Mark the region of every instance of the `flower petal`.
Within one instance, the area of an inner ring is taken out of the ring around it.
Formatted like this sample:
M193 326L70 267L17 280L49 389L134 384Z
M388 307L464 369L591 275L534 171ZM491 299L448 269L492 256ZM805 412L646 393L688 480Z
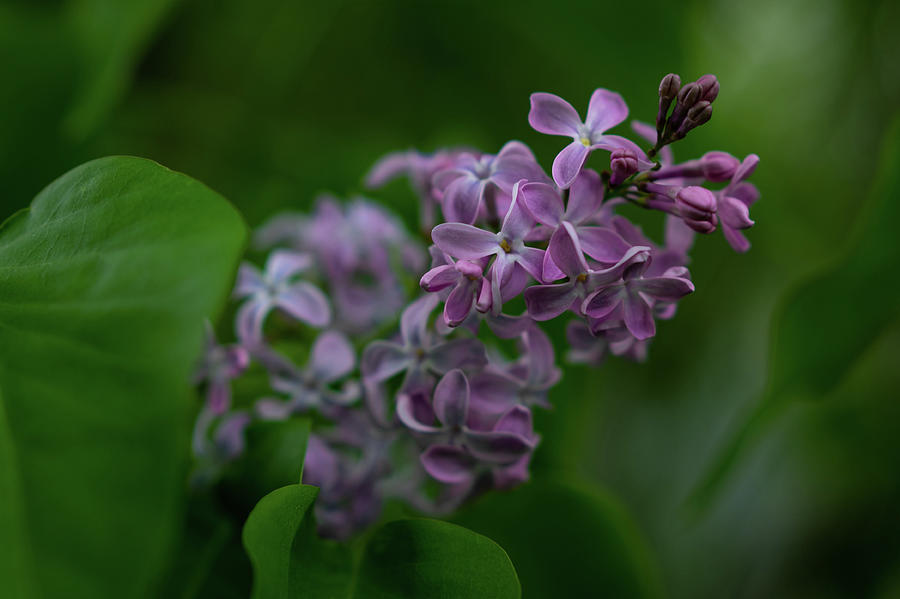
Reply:
M530 125L538 132L553 135L560 135L574 137L578 135L578 130L582 122L576 110L567 102L558 96L548 93L539 92L531 94L530 99L531 106L528 118Z
M259 269L255 266L247 262L243 262L239 269L233 295L238 298L245 297L266 290L266 285Z
M402 312L400 325L401 337L405 345L410 348L423 348L426 342L428 321L431 314L439 302L439 298L434 295L425 295L412 303Z
M628 115L628 107L620 94L600 88L594 91L591 97L585 122L592 133L600 134L624 121Z
M643 278L629 283L629 287L633 290L639 291L655 299L663 301L676 301L693 292L695 287L692 282L686 278L670 276L661 276L663 277Z
M345 335L337 331L328 331L321 334L316 340L311 351L310 367L318 380L325 383L329 383L338 380L351 372L355 368L356 358L353 348Z
M624 288L620 285L611 286L603 288L588 295L585 299L582 306L582 310L587 317L594 319L604 321L619 305L622 301L624 296Z
M533 449L533 442L515 433L499 432L484 432L465 429L465 440L466 446L470 453L478 459L498 464L508 464L518 459Z
M381 340L377 340L370 343L363 352L361 360L361 371L364 379L368 382L375 382L385 380L407 368L410 363L410 358L402 347L397 344Z
M532 413L529 409L520 405L513 407L500 418L494 428L494 432L508 432L518 435L523 438L528 439L533 435Z
M469 224L455 223L444 223L435 227L432 232L434 243L443 251L459 259L477 259L494 254L501 250L495 234L473 226Z
M457 368L478 368L483 366L487 363L487 359L483 343L476 338L455 339L434 347L428 353L429 364L437 372L444 373Z
M755 223L750 219L748 205L735 198L726 196L719 199L717 213L722 223L734 229L746 229L752 227Z
M433 268L425 273L420 280L420 285L426 292L435 292L440 291L457 283L460 278L460 273L453 264L446 264Z
M365 179L365 186L370 189L381 187L390 181L411 171L413 162L416 153L412 151L402 151L390 153L380 158L371 168Z
M582 169L590 153L590 149L578 140L572 142L560 151L554 160L552 167L552 171L553 179L560 188L565 189L571 185Z
M500 235L511 241L516 240L523 240L530 231L534 225L534 220L525 205L520 190L525 180L516 183L513 188L512 195L512 201L502 223Z
M407 428L420 433L436 433L441 431L441 428L426 423L434 421L434 413L428 402L427 397L421 394L410 394L402 393L397 396L396 412L399 419ZM430 414L430 418L423 417Z
M520 187L519 194L525 205L533 217L540 223L548 226L555 227L559 225L565 211L564 203L559 193L553 186L543 183L529 183Z
M742 162L735 172L732 178L732 183L735 183L743 181L749 177L755 170L759 163L760 159L758 155L754 154L749 154Z
M542 269L542 276L540 280L545 283L550 283L562 279L567 275L556 265L552 258L552 253L547 250L544 254Z
M309 268L313 264L312 257L308 254L284 250L276 250L270 254L265 267L266 274L271 283L276 284L287 280L296 274Z
M750 246L750 243L742 232L726 225L721 227L724 235L727 241L732 248L739 253L743 253L749 250Z
M532 326L525 334L525 345L527 349L528 369L528 380L539 385L559 376L555 365L555 361L553 345L545 332L537 326Z
M613 230L605 227L581 226L576 229L581 246L584 252L599 262L608 263L616 263L625 255L632 246Z
M546 252L537 248L525 247L515 254L515 261L538 282L542 282L544 257Z
M434 411L439 421L445 426L453 429L461 427L465 423L468 407L470 390L468 381L462 371L458 369L453 369L448 372L438 383L434 391L433 399Z
M624 321L626 326L633 336L639 340L647 339L654 336L656 331L652 310L648 303L637 293L631 292L625 294L624 301Z
M574 279L589 270L575 228L568 222L564 221L551 237L547 251L551 254L554 264L569 277Z
M617 149L624 149L629 150L636 155L639 170L646 170L653 167L654 163L647 158L645 153L638 145L624 137L613 135L602 135L592 144L591 149L603 149L609 151Z
M446 323L450 326L455 327L462 323L469 315L474 305L475 299L475 281L463 278L453 289L446 300L443 313Z
M433 445L420 455L420 460L427 473L439 481L450 484L457 484L471 482L473 475L474 460L462 448L446 445Z
M604 195L604 184L599 174L592 169L583 169L570 187L568 202L565 208L565 219L576 225L593 217L599 211Z
M236 330L238 338L243 345L253 348L262 343L262 331L264 321L272 306L271 302L266 298L254 298L245 302L238 311L236 318Z
M502 160L508 158L518 158L528 160L535 161L535 157L533 153L527 145L517 140L512 140L505 144L496 155L496 160Z
M693 229L687 226L681 218L673 215L666 215L665 231L666 249L681 255L685 256L691 248L694 242L696 235Z
M524 293L524 297L529 315L536 321L546 321L558 316L570 308L576 299L575 286L573 281L556 285L538 285L527 288Z
M330 322L331 312L326 296L315 286L303 280L281 291L274 299L275 305L297 319L317 327L324 327Z
M447 187L441 202L443 213L447 221L471 224L475 221L482 201L486 182L470 176L463 176L456 179Z

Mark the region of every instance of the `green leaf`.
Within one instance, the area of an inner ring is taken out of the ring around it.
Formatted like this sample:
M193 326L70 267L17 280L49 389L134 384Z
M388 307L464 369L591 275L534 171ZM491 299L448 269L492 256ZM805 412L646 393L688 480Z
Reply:
M183 508L193 396L188 379L202 348L204 319L220 311L232 283L247 232L239 215L224 199L196 181L142 158L110 157L87 163L62 176L38 195L30 209L15 214L0 229L0 386L3 390L0 421L0 541L1 595L16 597L133 597L149 595L164 570Z
M900 279L892 274L900 260L900 244L896 243L895 223L900 222L900 171L896 166L900 161L900 116L887 131L879 172L862 217L847 248L832 264L788 294L774 317L771 356L767 390L752 412L715 460L689 499L688 508L696 514L703 511L721 487L732 468L746 449L791 400L822 398L838 386L865 351L900 314Z
M292 485L274 491L262 499L250 515L244 528L243 541L254 568L254 599L275 599L301 596L311 599L330 599L336 597L375 599L384 598L518 598L520 590L515 570L503 549L489 539L459 526L441 521L422 519L397 520L384 525L360 540L355 553L349 547L317 538L311 510L318 489L307 485Z
M595 597L614 597L618 599L658 597L662 596L658 573L646 544L636 526L622 507L608 495L592 489L583 489L557 482L526 483L507 493L489 494L459 514L454 520L497 541L508 553L520 575L524 597L584 597L587 588Z
M230 503L235 505L244 514L248 514L260 498L277 489L301 481L305 453L310 429L310 420L303 418L292 418L282 421L255 421L245 430L246 444L246 452L224 472L223 491L228 497Z

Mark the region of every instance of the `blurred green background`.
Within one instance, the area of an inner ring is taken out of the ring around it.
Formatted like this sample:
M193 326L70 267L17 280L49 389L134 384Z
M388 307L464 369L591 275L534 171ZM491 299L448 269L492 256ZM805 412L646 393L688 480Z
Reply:
M281 208L306 208L320 190L347 195L361 191L361 178L377 157L391 150L463 144L494 152L509 138L527 142L547 169L562 141L532 132L527 122L528 96L533 91L556 92L583 110L595 86L622 92L635 119L653 120L657 82L666 72L679 72L686 81L711 71L722 82L712 121L675 147L677 158L693 158L710 149L762 156L754 181L761 190L750 254L736 256L718 234L698 241L691 270L698 289L671 323L662 324L645 365L611 359L601 370L570 369L552 397L557 409L539 419L543 438L533 477L577 480L609 494L648 550L648 574L671 597L900 597L900 294L897 281L900 241L890 228L898 214L897 159L896 117L900 106L900 3L893 1L783 0L620 3L608 1L562 2L301 2L293 0L3 0L0 11L0 218L23 206L52 179L87 159L116 153L147 157L197 178L229 198L254 226ZM415 206L411 192L400 182L374 195L414 222ZM541 517L554 522L554 505L544 505Z

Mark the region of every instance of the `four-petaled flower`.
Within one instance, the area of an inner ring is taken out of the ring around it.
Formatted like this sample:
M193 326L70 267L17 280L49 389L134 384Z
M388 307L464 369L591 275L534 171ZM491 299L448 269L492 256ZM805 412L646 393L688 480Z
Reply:
M521 433L521 426L510 426L502 417L491 430L475 430L468 421L470 392L468 380L461 370L455 369L447 373L438 383L434 390L432 404L424 394L401 394L397 401L397 414L402 423L413 431L434 441L421 455L421 461L427 472L437 480L451 484L471 482L480 462L485 462L492 465L512 465L534 448L536 440ZM518 410L509 415L508 419L519 419L521 410L528 410L517 405ZM436 418L440 426L432 424Z
M540 282L542 277L544 251L524 245L526 237L531 231L535 222L522 203L521 181L514 184L512 200L498 234L464 223L444 223L434 228L432 235L435 244L446 253L460 260L479 260L486 257L495 256L490 268L492 312L498 315L503 299L500 288L513 288L511 293L517 295L527 283L526 272Z
M581 120L576 110L568 102L551 93L535 93L531 95L531 108L529 114L529 124L540 133L570 137L574 140L560 152L555 159L552 168L553 180L563 189L568 188L579 174L591 151L598 149L610 150L625 149L633 152L639 168L644 169L650 168L653 164L636 144L621 136L604 134L608 130L627 119L628 109L621 95L601 88L594 91L591 97L585 121Z
M509 196L515 183L522 179L537 181L545 180L546 176L536 161L531 151L522 142L512 141L504 145L496 156L486 154L479 156L472 154L462 154L457 160L455 166L436 173L434 177L434 186L443 192L441 201L444 217L449 222L473 223L484 206L486 198L495 203L493 208L496 217L504 213L509 205Z
M272 309L279 308L292 317L316 327L324 327L330 322L330 308L326 297L317 287L306 281L296 280L296 276L312 264L309 255L285 250L276 250L269 256L262 274L255 266L248 263L241 264L234 293L237 298L249 298L241 307L237 316L237 330L239 338L244 345L253 348L261 345L264 320Z
M746 252L750 246L749 242L740 230L752 227L754 223L749 216L749 208L759 197L759 192L754 185L744 181L752 174L759 162L759 157L755 154L749 154L735 171L728 185L716 193L717 211L724 236L734 250L740 252Z

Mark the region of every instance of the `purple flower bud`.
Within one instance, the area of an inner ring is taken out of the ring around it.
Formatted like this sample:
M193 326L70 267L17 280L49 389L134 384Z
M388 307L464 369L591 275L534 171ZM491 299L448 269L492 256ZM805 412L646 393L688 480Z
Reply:
M685 137L689 131L709 121L712 114L712 106L708 101L699 100L690 109L676 132L670 136L672 140L679 140Z
M638 171L638 163L636 154L632 151L628 149L617 149L612 151L611 156L611 176L610 183L617 186L630 176Z
M699 101L701 92L700 86L693 82L685 85L679 90L675 107L667 123L664 140L672 140L687 116L689 110Z
M700 162L704 177L708 180L714 182L720 182L730 180L740 164L739 160L733 156L725 152L717 151L710 151L700 158Z
M680 189L675 198L675 203L679 214L688 226L701 233L710 233L715 230L717 222L716 211L716 199L714 194L707 189L697 186L690 186Z
M659 88L659 106L656 124L658 137L661 135L664 128L668 111L672 102L677 95L681 87L681 82L680 78L677 74L671 73L662 78Z
M719 91L719 84L716 77L711 74L706 74L698 79L695 83L699 86L701 90L700 99L712 103L718 95Z

